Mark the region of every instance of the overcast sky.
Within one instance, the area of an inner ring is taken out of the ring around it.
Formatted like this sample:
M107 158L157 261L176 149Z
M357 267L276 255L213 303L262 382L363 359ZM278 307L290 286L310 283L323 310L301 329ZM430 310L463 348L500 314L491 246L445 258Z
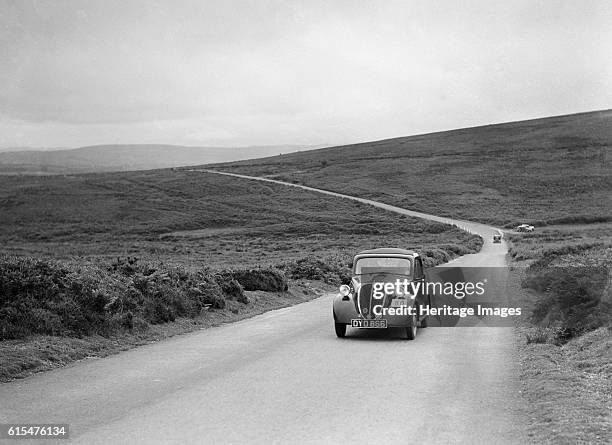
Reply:
M243 1L129 1L58 1L0 0L0 146L76 146L107 143L165 143L195 145L338 144L378 139L481 124L608 108L612 108L612 1L401 1L265 0Z

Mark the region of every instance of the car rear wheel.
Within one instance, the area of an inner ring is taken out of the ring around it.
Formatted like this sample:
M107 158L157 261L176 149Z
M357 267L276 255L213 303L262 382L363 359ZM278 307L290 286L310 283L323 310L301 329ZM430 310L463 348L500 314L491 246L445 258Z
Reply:
M420 321L419 327L422 328L427 328L428 326L428 315L425 315ZM431 300L431 295L428 295L427 298L428 302L427 304L427 308L431 308L432 307Z
M335 332L338 338L342 338L345 337L346 331L346 327L347 325L343 323L335 323Z
M427 317L424 317L420 322L419 327L422 328L427 328L428 324L428 320Z

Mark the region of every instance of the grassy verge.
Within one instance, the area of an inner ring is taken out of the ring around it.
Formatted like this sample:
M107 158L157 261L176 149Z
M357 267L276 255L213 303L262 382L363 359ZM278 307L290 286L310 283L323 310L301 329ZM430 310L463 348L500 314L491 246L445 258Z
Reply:
M79 360L97 357L103 357L145 344L161 340L176 335L240 320L260 314L264 312L308 301L336 288L323 283L306 280L290 280L288 292L244 291L250 303L244 304L230 300L224 309L210 309L193 318L178 318L173 321L149 326L145 330L120 332L108 336L92 335L78 337L43 335L32 335L18 339L0 341L0 382L5 382L13 379L26 377L35 373L63 366Z
M520 353L522 392L528 402L529 410L529 418L528 433L535 444L608 444L612 433L612 368L609 358L612 354L612 336L608 328L599 328L559 346L549 343L523 343ZM519 330L519 335L523 336L532 335L532 329Z
M281 270L270 268L219 270L188 270L182 267L138 261L134 257L104 265L88 262L69 262L21 257L0 257L0 374L0 381L23 376L91 356L103 356L148 342L177 334L241 319L274 309L302 302L321 295L324 289L330 290L329 285L303 280L307 269L289 269L294 279L290 282ZM325 277L328 282L337 284L340 278L336 275Z
M529 434L533 443L568 444L608 444L612 433L612 335L610 303L610 266L612 262L609 224L546 227L532 234L514 234L510 236L512 267L512 293L526 310L517 327L522 387L522 393L528 402Z

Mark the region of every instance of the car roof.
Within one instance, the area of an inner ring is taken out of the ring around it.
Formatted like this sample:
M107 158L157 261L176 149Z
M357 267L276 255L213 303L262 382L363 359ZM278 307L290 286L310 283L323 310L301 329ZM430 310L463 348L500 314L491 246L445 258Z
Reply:
M410 250L398 248L379 248L373 249L366 250L359 252L356 256L380 255L394 255L415 256L419 256L416 252Z

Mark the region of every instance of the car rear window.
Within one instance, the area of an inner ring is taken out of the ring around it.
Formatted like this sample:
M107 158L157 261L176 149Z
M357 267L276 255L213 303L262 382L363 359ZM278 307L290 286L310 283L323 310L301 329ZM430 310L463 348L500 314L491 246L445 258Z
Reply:
M389 257L365 257L357 260L355 267L355 275L361 275L384 272L388 273L406 275L411 275L412 265L411 260L407 258Z

